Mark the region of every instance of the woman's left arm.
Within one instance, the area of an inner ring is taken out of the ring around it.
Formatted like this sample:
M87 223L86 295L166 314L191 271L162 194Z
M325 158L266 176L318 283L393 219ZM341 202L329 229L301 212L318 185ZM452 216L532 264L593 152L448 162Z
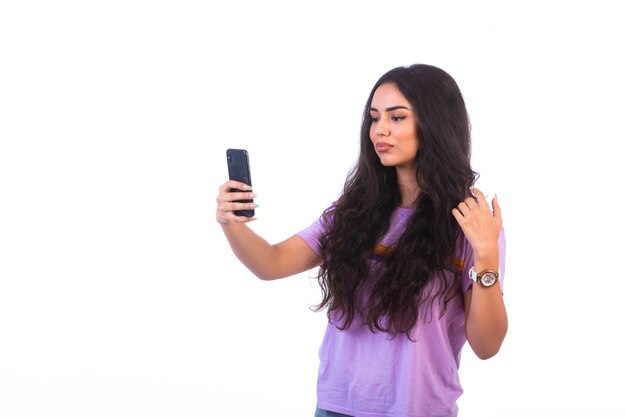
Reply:
M508 324L507 315L499 283L489 287L484 287L479 282L475 282L465 293L465 300L466 322L465 329L468 342L473 350L480 359L487 359L493 356L498 352L507 332ZM492 200L493 212L491 211L484 195L480 190L473 188L472 192L477 198L469 198L462 202L452 212L473 249L474 255L474 270L478 273L487 270L498 271L499 265L498 239L502 225L501 211L496 197Z

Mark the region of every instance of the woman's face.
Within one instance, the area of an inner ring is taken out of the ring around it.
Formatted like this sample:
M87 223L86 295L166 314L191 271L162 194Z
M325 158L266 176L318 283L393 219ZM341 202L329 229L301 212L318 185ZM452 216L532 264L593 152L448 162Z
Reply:
M370 128L370 138L383 166L394 166L398 168L412 167L419 145L416 129L416 122L412 106L395 85L391 83L386 83L379 86L375 92L371 103L370 114L372 121Z

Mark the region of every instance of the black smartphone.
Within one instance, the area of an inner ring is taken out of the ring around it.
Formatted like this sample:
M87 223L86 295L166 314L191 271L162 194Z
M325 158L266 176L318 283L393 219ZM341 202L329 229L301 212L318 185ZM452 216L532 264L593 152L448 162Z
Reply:
M241 182L246 184L252 186L250 173L250 169L248 153L245 149L227 149L226 153L229 176L229 179ZM254 209L248 209L244 210L237 210L233 213L238 216L254 217L255 213ZM246 199L244 200L237 200L234 202L247 203L251 203L254 201L250 199ZM245 190L231 189L232 192L245 192Z

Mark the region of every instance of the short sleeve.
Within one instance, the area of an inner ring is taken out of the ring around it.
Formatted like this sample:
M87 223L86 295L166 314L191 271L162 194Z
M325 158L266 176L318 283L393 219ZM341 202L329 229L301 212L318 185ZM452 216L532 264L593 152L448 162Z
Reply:
M325 229L322 223L322 216L320 218L311 224L311 225L296 234L305 240L305 241L317 255L322 256L321 239L325 233Z

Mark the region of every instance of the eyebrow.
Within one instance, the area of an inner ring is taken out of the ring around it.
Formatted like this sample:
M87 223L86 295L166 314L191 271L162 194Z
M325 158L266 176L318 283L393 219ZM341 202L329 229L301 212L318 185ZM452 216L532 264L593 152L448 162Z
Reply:
M399 105L398 106L394 106L386 108L385 111L388 112L395 111L393 110L403 109L411 111L411 109L405 106ZM370 111L374 111L378 112L379 111L375 108L371 107L370 110Z

